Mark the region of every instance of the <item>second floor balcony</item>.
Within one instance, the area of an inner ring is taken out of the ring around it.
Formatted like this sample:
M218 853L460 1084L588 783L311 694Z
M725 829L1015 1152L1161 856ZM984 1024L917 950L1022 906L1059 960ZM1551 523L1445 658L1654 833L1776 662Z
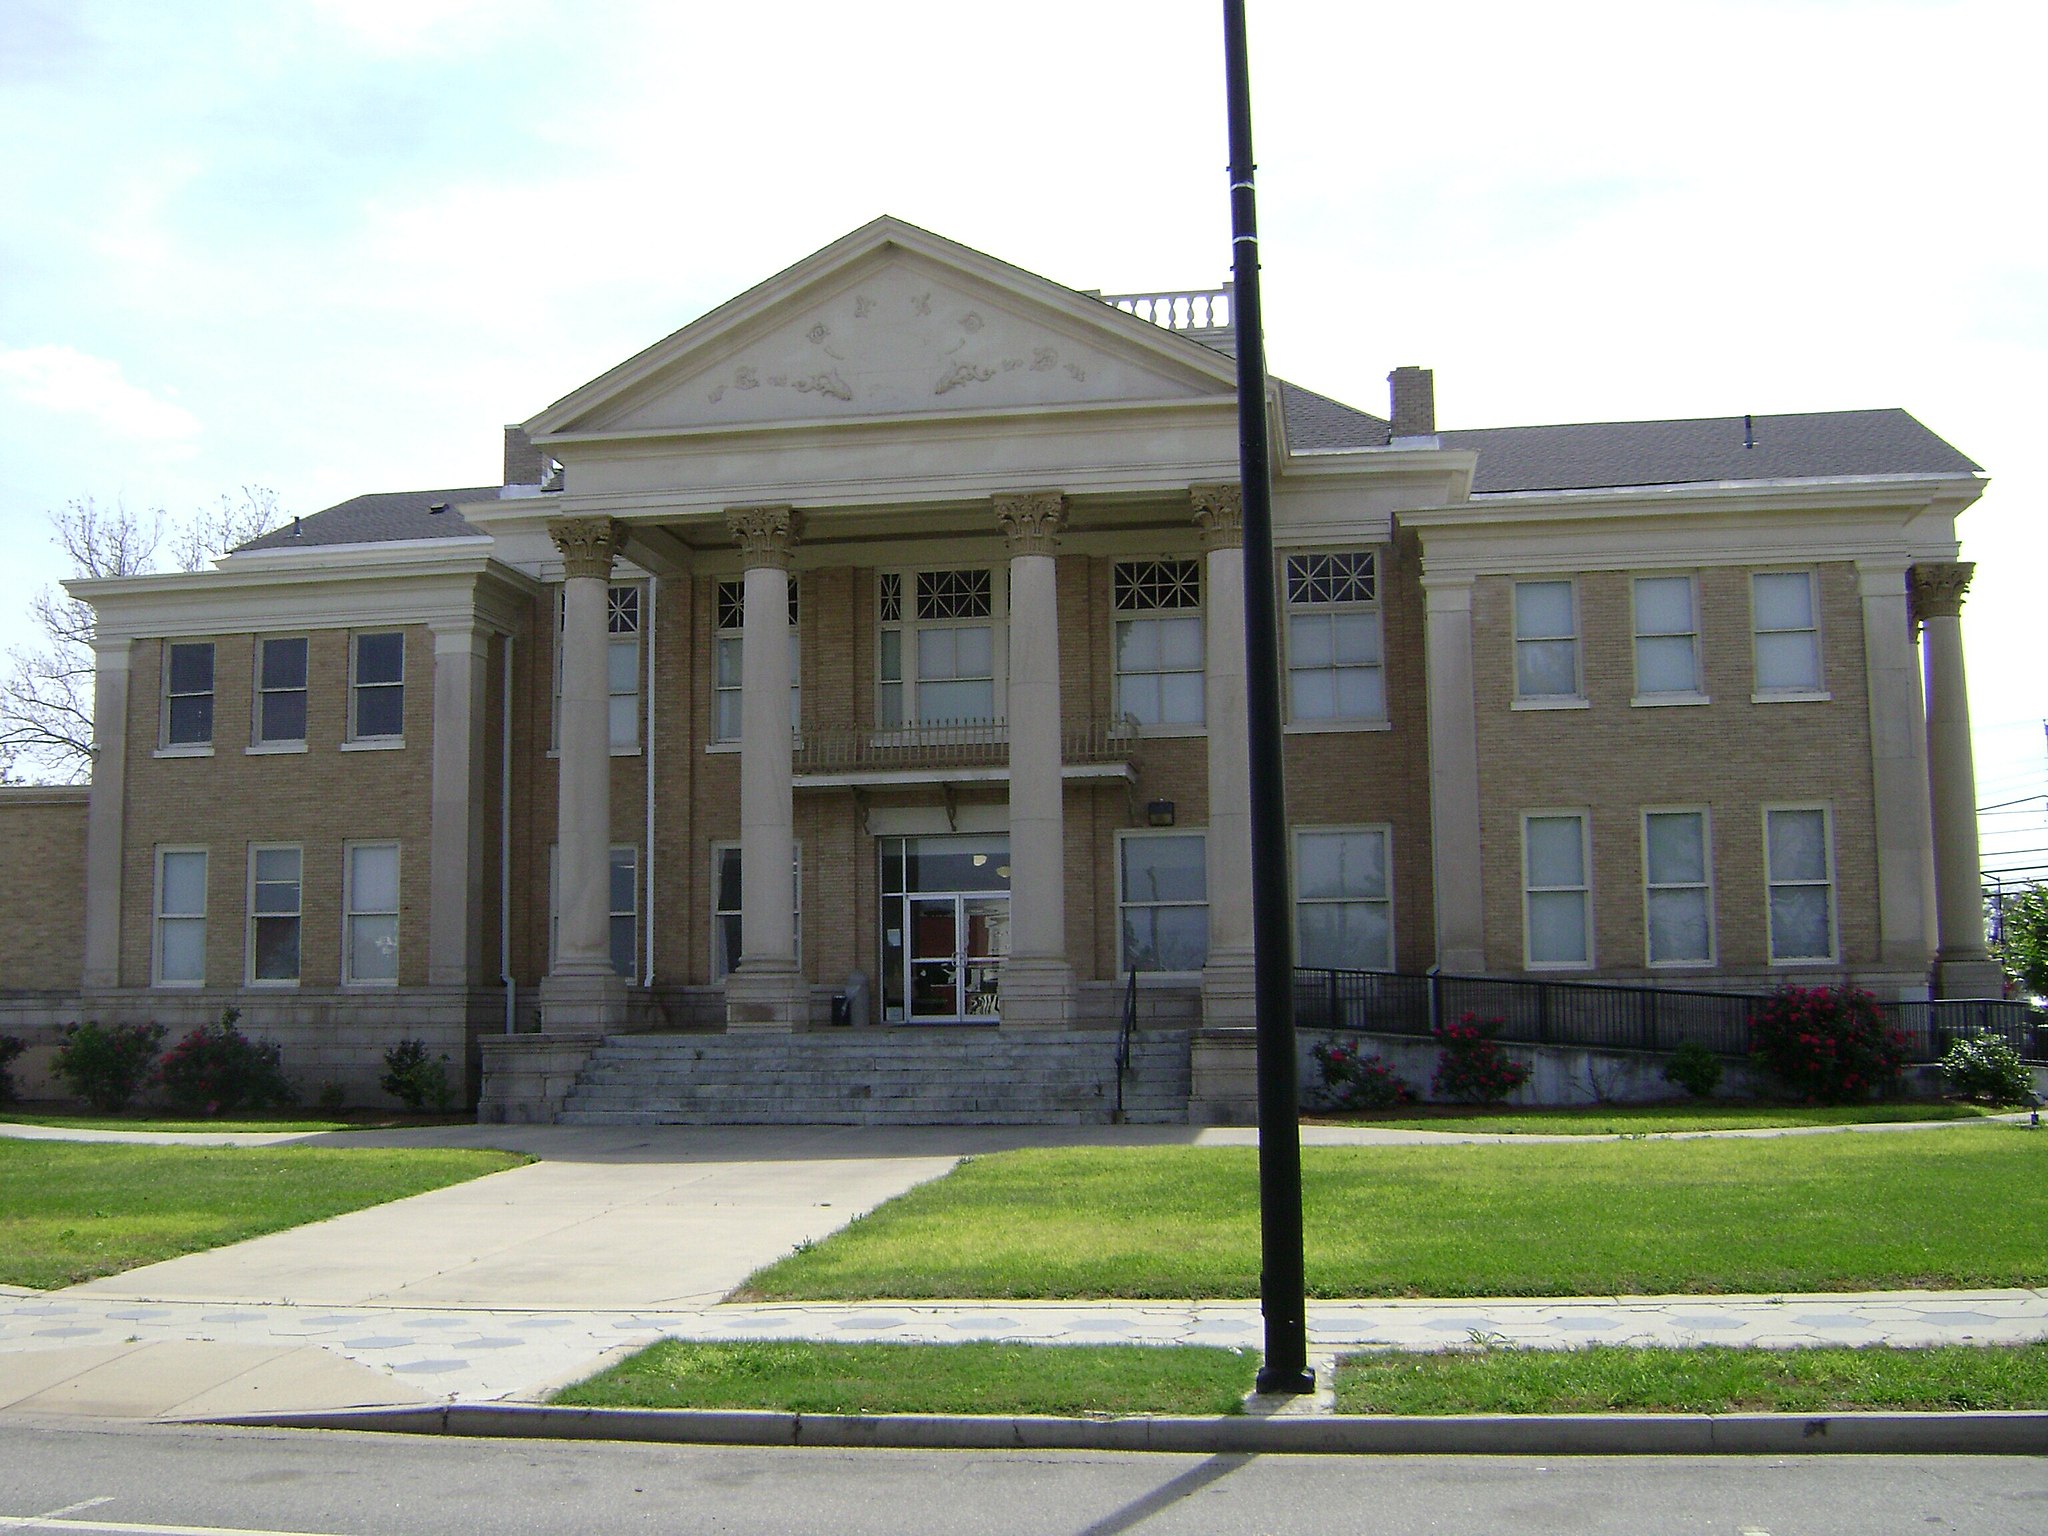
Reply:
M900 783L1003 781L1009 777L1009 734L1007 720L977 720L918 722L886 727L806 725L796 739L793 766L798 787ZM1130 715L1068 719L1061 728L1062 777L1133 780L1137 772L1140 728Z

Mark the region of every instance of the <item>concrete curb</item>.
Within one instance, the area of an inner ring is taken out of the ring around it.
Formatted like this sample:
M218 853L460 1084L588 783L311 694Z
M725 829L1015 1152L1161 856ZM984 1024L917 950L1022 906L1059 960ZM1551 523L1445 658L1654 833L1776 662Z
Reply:
M451 1405L429 1408L236 1415L187 1421L219 1425L495 1437L841 1448L1098 1450L1195 1453L1628 1455L1777 1454L2048 1454L2048 1412L1686 1415L1482 1415L1427 1417L1139 1417L1099 1420L1025 1416L829 1415L760 1411L602 1409L511 1404Z

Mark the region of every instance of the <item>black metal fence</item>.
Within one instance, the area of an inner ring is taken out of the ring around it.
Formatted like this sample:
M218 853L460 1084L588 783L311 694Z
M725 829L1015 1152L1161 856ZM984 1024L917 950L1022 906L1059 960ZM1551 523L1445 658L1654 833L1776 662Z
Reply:
M1498 1039L1523 1043L1666 1051L1692 1040L1724 1056L1746 1055L1750 1042L1750 1012L1764 999L1762 994L1456 975L1298 968L1295 989L1298 1027L1428 1036L1435 1021L1455 1021L1467 1013L1499 1022ZM2048 1021L2022 1003L1989 999L1880 1003L1888 1023L1903 1035L1910 1062L1938 1061L1955 1038L1988 1034L2001 1037L2029 1061L2048 1061Z

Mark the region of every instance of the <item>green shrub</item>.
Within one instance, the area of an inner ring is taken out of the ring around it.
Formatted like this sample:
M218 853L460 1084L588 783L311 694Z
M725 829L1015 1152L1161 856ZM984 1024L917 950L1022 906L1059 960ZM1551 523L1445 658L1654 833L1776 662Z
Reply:
M1832 988L1805 988L1787 984L1762 1001L1750 1017L1751 1057L1797 1096L1822 1102L1844 1102L1891 1094L1897 1091L1905 1060L1903 1036L1885 1024L1873 995L1847 984Z
M428 1107L444 1113L454 1104L454 1093L449 1081L446 1054L434 1058L423 1041L409 1039L400 1041L384 1053L385 1072L379 1078L380 1087L414 1113Z
M25 1050L26 1042L19 1037L0 1033L0 1104L9 1104L15 1101L16 1090L11 1071L11 1064Z
M53 1064L55 1073L96 1110L113 1114L125 1108L147 1080L166 1029L157 1023L102 1025L95 1021L67 1026Z
M1695 1098L1711 1097L1723 1077L1723 1064L1716 1054L1698 1041L1688 1041L1679 1046L1665 1066L1662 1074L1666 1081L1683 1088Z
M281 1068L280 1049L275 1043L251 1041L238 1030L239 1010L227 1008L218 1022L201 1026L181 1038L160 1060L152 1081L163 1088L172 1105L182 1113L214 1115L245 1108L284 1107L296 1097Z
M337 1115L344 1109L346 1101L344 1089L340 1083L331 1080L323 1084L316 1097L315 1105L319 1112L326 1115Z
M1492 1036L1500 1020L1480 1020L1469 1011L1456 1022L1433 1025L1432 1033L1442 1047L1431 1085L1436 1095L1471 1103L1497 1103L1505 1100L1531 1076L1531 1066L1508 1057Z
M2037 1102L2033 1075L2014 1048L1996 1035L1982 1035L1954 1040L1939 1064L1953 1091L1971 1099L1984 1100L1996 1105L2028 1106Z
M1355 1045L1339 1041L1315 1044L1311 1053L1320 1074L1320 1090L1311 1096L1331 1108L1389 1109L1414 1102L1414 1089L1396 1074L1391 1066L1377 1055L1361 1055Z

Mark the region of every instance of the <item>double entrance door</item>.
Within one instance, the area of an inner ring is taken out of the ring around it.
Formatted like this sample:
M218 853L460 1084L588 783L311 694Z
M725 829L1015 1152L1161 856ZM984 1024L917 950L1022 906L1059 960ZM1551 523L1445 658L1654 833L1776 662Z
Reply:
M882 1002L884 1023L936 1024L997 1022L1001 968L1009 950L1009 870L1007 837L998 835L882 838Z

